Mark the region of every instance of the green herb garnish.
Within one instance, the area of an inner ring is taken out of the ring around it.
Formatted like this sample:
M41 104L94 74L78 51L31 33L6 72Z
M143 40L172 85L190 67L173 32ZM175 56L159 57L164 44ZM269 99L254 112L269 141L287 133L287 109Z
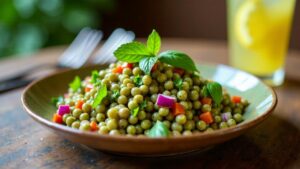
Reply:
M136 108L132 110L131 109L131 114L135 117L138 115L139 111L144 109L147 105L147 100L145 100L139 105L140 106Z
M180 90L182 89L183 84L183 80L180 78L178 78L174 80L174 83L176 87Z
M97 83L99 76L99 72L97 70L93 70L95 71L92 71L91 78L90 82L94 84Z
M103 98L105 98L107 95L107 88L105 84L103 85L102 83L99 87L97 94L92 104L92 107L95 108L102 102Z
M69 84L69 86L75 93L81 86L81 80L79 76L76 76L73 81Z
M130 63L133 63L138 62L145 57L148 57L153 56L151 53L144 44L143 44L139 42L134 42L136 41L128 43L127 43L120 46L114 53L114 54L118 60Z
M133 63L139 62L139 66L141 70L143 70L146 74L150 74L152 68L157 61L158 60L161 62L169 64L175 67L181 68L190 71L198 71L192 59L187 55L181 52L173 50L163 52L158 55L161 45L161 39L158 33L154 30L153 30L151 34L148 37L147 42L147 46L139 42L132 42L121 45L114 53L114 54L118 60L126 62Z
M208 97L210 95L208 90L207 86L203 86L202 91L204 97Z
M219 83L215 82L209 82L206 86L207 90L209 94L212 98L214 102L218 105L220 105L220 102L221 104L223 94L222 87Z
M140 108L142 111L145 107L146 109L147 103L148 101L146 99L141 103Z
M151 34L148 36L147 43L147 47L150 52L154 55L157 55L160 50L161 46L161 39L158 33L154 30L153 30Z
M135 118L137 116L139 111L139 107L137 107L131 111L131 113Z
M141 59L139 63L139 67L147 74L150 74L152 68L157 61L158 59L158 57L146 57L142 59Z
M59 97L52 97L51 99L51 103L52 103L56 106L58 102L63 102L63 99L65 99L61 96L57 96Z
M113 90L112 92L111 99L115 101L116 100L117 100L120 95L120 94L119 90Z
M150 130L148 134L148 137L153 137L151 138L158 137L167 137L169 136L169 132L168 128L164 125L165 124L159 121L158 120L155 124Z
M138 75L134 77L133 81L136 86L141 86L143 84L142 79L139 75Z
M166 51L160 54L159 55L159 59L160 61L171 65L175 67L181 68L190 71L197 71L197 69L192 59L187 55L181 52L173 50L168 50L170 51Z

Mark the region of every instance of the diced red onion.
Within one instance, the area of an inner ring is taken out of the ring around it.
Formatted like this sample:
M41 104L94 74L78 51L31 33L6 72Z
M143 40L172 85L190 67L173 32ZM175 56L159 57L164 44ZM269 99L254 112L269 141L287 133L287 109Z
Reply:
M224 112L226 113L222 113L221 116L223 121L226 121L230 119L231 117L232 119L232 115L231 112Z
M159 94L157 98L156 104L159 106L164 107L172 108L174 105L176 101L176 98L169 96L161 94Z
M57 113L62 116L65 114L66 114L70 113L70 109L69 105L60 105L58 109Z

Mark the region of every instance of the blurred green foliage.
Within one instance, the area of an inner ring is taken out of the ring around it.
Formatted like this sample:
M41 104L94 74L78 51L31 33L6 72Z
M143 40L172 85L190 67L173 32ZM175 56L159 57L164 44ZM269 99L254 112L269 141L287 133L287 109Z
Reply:
M0 58L6 56L25 53L32 52L42 47L61 44L70 43L79 31L81 29L87 26L95 28L101 28L101 14L114 10L115 0L0 0Z

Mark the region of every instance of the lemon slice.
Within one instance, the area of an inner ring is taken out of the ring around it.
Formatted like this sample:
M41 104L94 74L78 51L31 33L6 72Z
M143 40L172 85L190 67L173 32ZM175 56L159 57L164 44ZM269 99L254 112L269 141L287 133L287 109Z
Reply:
M250 48L258 44L255 42L259 42L265 32L264 29L264 25L267 23L264 23L265 19L264 20L265 16L263 6L261 3L261 0L246 0L239 8L236 14L235 19L235 23L234 27L238 41L244 46Z

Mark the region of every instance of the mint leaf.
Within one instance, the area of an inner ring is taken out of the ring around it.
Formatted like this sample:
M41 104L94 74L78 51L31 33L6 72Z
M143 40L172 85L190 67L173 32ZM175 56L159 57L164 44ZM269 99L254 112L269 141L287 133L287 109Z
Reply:
M81 86L81 80L79 76L76 76L73 81L69 84L69 86L75 93Z
M222 91L222 87L219 83L215 82L211 82L207 84L207 87L208 91L212 98L214 102L218 105L221 103L223 94Z
M95 108L102 102L103 98L105 98L107 95L107 89L106 85L102 85L102 83L99 87L97 94L92 104L92 107Z
M180 90L182 89L183 81L181 78L178 78L174 80L174 83L176 87Z
M136 86L140 86L144 83L142 83L142 78L138 75L134 77L133 81Z
M128 62L129 63L133 63L138 62L145 57L149 57L152 56L151 52L149 52L149 51L145 45L139 42L132 42L121 45L114 53L115 57L120 61Z
M62 102L64 98L61 96L57 96L59 97L52 97L51 99L51 103L54 103L52 104L56 106L58 102Z
M169 136L169 132L168 128L164 125L165 124L159 121L158 120L155 124L150 130L148 134L148 137L153 137L151 138L160 137L165 137Z
M131 111L131 114L135 117L136 117L139 111L139 107L137 107Z
M148 36L147 43L147 47L149 50L153 55L157 55L160 49L161 45L161 39L158 33L154 30L153 30L151 34Z
M139 63L139 65L140 69L144 71L146 75L147 74L149 75L151 72L151 70L155 63L157 62L158 58L159 57L146 57L142 59L141 60Z
M97 70L93 70L95 71L92 71L91 78L90 82L94 84L98 81L99 76L99 72Z
M204 97L208 97L210 95L208 90L207 86L204 86L202 89L203 95Z
M181 68L190 71L198 71L195 65L195 64L191 58L187 55L183 53L178 51L171 50L169 51L164 52L160 54L159 55L159 59L160 61L171 65L175 67Z

